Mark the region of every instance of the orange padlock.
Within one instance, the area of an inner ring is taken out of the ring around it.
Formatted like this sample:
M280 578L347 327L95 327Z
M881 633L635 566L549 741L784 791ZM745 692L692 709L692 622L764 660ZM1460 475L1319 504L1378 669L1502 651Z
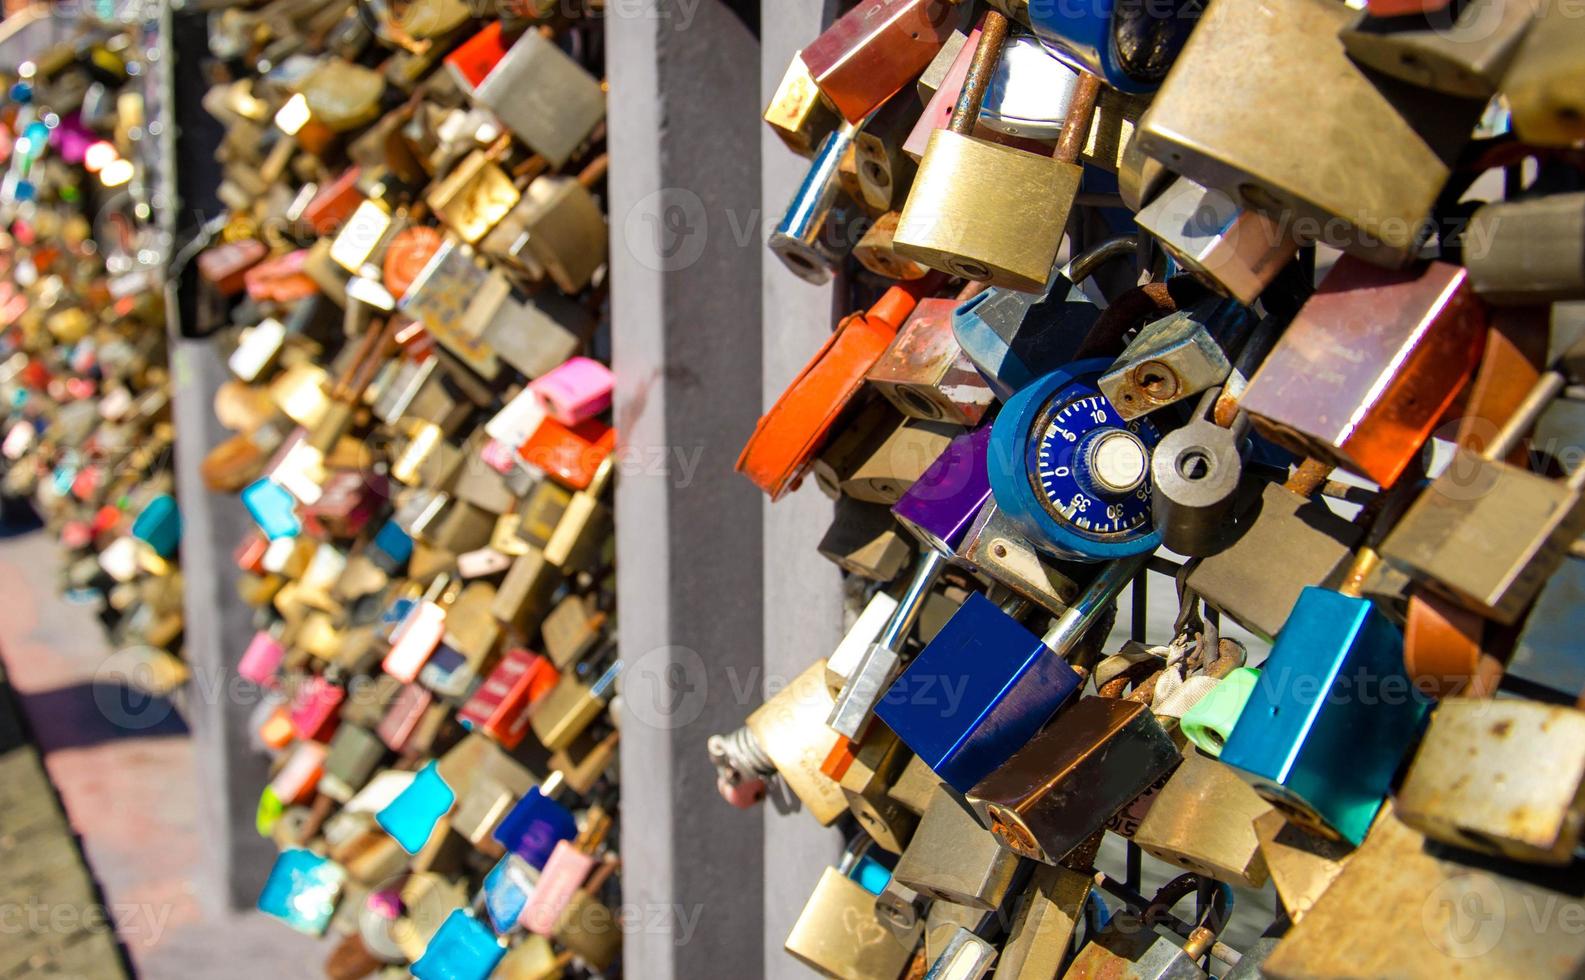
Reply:
M589 486L601 462L612 453L616 444L616 430L597 419L590 419L570 427L547 417L519 448L519 455L526 462L560 484L574 490L583 490Z
M835 424L861 387L867 373L885 351L920 299L934 292L944 280L935 274L890 288L870 310L846 317L759 422L736 462L736 468L775 500L794 488L808 464L823 445Z
M418 275L443 244L443 236L437 229L426 226L416 225L404 228L393 237L386 250L382 268L383 284L393 297L400 299L412 285Z
M361 172L360 167L352 166L319 190L303 210L303 218L315 233L322 236L332 234L348 219L365 198L364 194L358 189L357 182Z

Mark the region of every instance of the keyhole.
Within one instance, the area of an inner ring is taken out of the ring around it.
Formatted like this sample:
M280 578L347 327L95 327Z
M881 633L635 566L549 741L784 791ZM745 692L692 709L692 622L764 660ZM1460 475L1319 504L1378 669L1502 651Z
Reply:
M1205 449L1193 448L1186 451L1179 456L1177 463L1178 474L1184 479L1197 482L1206 479L1211 473L1213 465L1210 455Z
M875 187L884 189L890 186L891 182L889 172L873 160L866 160L863 165L865 176Z

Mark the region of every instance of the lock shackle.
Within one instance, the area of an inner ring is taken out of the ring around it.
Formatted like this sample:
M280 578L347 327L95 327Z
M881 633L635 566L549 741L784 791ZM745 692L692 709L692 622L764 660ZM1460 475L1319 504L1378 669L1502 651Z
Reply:
M1010 29L1009 19L1000 12L992 10L986 13L982 22L981 35L969 67L964 84L946 129L958 135L971 136L979 116L985 95L996 69Z
M1107 564L1092 582L1054 623L1042 638L1042 642L1059 656L1065 657L1112 604L1125 586L1131 583L1139 572L1146 568L1150 554L1140 554L1119 559Z
M923 607L925 599L946 566L946 555L932 547L927 547L903 596L874 643L892 651L900 650Z
M1101 83L1097 76L1081 70L1069 104L1068 114L1064 121L1053 157L1058 163L1075 164L1090 135L1094 113L1100 95Z
M867 831L860 830L844 847L837 869L844 877L848 876L872 847L874 843L873 839Z
M1503 460L1517 448L1543 410L1565 387L1565 379L1563 374L1554 369L1541 376L1525 397L1522 403L1513 411L1500 431L1487 445L1481 454L1483 459L1493 462ZM1570 487L1575 485L1573 481L1585 472L1585 467L1580 467L1570 481Z

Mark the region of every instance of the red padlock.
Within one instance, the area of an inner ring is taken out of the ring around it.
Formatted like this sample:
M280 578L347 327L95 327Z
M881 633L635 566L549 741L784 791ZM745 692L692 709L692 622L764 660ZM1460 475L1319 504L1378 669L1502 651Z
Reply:
M868 312L855 313L845 318L759 422L736 463L736 469L777 500L795 485L863 384L866 374L882 355L921 298L933 292L943 281L937 273L892 287Z

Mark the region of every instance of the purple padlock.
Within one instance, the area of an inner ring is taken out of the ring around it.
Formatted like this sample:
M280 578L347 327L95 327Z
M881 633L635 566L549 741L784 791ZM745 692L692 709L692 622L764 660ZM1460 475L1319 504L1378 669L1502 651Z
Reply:
M987 465L991 426L986 424L955 438L892 508L894 516L921 541L948 556L955 553L976 517L991 495Z

